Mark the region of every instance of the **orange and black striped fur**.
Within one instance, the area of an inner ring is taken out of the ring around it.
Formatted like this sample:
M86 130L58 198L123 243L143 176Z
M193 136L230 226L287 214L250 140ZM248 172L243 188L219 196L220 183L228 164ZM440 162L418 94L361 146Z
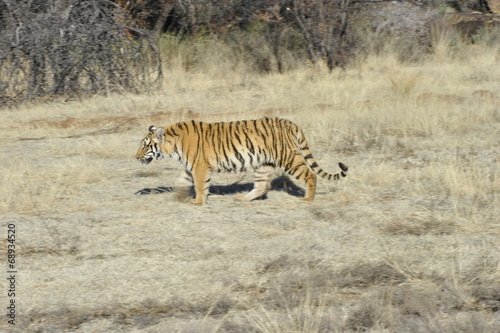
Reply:
M255 180L254 187L248 194L238 196L240 200L252 200L264 195L270 190L272 177L276 167L282 168L289 174L306 184L306 189L304 199L308 201L314 198L316 186L316 174L329 180L337 180L347 175L348 167L342 163L338 163L341 171L335 174L330 174L322 170L314 160L302 130L295 124L285 119L275 118L264 118L262 119L231 122L205 123L195 121L181 122L165 127L150 126L148 134L142 141L136 157L142 164L149 164L154 158L162 159L166 156L179 160L184 166L187 178L194 184L195 196L194 205L205 205L210 182L209 172L235 171L240 172L252 168L255 172Z

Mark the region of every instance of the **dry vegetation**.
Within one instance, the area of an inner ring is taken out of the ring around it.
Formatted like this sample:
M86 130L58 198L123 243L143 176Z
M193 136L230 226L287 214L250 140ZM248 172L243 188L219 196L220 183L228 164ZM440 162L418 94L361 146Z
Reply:
M2 314L0 331L23 332L495 332L500 331L499 309L500 305L500 167L500 73L498 44L451 47L443 41L437 52L418 64L402 64L391 53L367 58L348 70L329 73L325 68L305 68L285 74L251 75L241 63L231 62L222 46L206 45L215 58L187 72L184 52L169 54L163 90L154 94L118 96L74 102L28 105L0 112L1 141L0 206L1 232L6 233L8 223L15 223L18 230L18 324L13 331ZM187 119L214 120L249 119L266 115L289 118L303 127L315 157L325 170L335 171L338 160L350 166L349 178L336 183L319 180L317 197L312 203L300 202L301 190L284 177L278 177L266 199L247 203L235 201L233 193L249 189L250 175L236 185L236 175L216 175L207 207L195 207L177 202L171 189L182 166L174 161L157 161L144 168L133 157L149 124L162 125ZM1 279L2 301L7 287Z

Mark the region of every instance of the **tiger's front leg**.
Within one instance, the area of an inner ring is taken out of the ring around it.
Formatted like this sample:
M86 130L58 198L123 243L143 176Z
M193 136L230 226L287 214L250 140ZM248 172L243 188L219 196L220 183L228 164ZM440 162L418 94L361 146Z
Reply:
M206 204L206 202L209 190L209 185L210 179L208 175L208 167L203 166L193 169L192 172L193 180L195 192L195 200L189 203L192 204L202 206Z
M187 202L193 200L194 196L193 179L192 173L186 170L182 174L177 180L175 184L174 191L177 199L182 202Z

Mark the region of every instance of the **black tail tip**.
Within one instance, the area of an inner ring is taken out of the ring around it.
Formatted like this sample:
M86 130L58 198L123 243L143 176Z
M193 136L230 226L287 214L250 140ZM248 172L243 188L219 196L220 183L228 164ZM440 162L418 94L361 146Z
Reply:
M345 163L339 162L339 164L338 164L341 169L343 172L347 172L348 171L348 167L344 164Z

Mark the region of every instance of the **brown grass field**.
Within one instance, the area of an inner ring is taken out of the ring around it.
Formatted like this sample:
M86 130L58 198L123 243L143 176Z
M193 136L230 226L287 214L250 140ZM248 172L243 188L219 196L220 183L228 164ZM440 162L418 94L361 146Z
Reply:
M9 325L5 316L7 303L7 242L2 242L1 332L359 332L500 332L500 47L475 44L453 53L445 45L419 64L402 64L392 55L368 57L344 71L329 73L321 67L300 69L286 74L251 75L243 66L231 66L220 60L198 70L184 71L182 56L171 60L162 90L150 95L121 95L58 103L41 103L0 111L1 142L0 231L6 240L8 224L16 224L16 312L16 326ZM143 167L133 157L150 124L165 125L184 120L222 121L258 118L264 116L281 116L302 126L315 158L326 171L337 172L339 160L349 165L349 176L338 183L319 179L315 201L301 202L303 185L278 174L267 199L240 203L234 195L251 187L252 173L236 184L241 175L215 174L207 207L195 207L178 201L171 190L182 168L176 160L156 161Z

